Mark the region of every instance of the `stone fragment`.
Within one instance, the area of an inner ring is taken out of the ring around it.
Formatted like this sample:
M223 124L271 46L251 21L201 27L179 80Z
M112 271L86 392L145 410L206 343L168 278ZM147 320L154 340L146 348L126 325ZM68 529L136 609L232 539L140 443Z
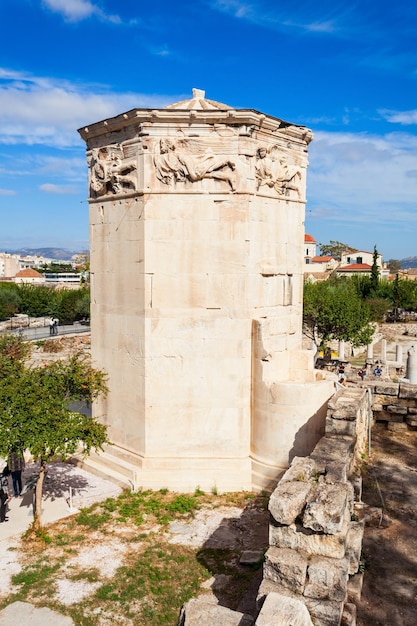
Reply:
M373 386L374 394L392 396L398 396L400 384L396 383L390 383L382 381L377 381Z
M187 602L181 609L178 626L253 626L254 622L253 618L240 612L234 611L222 606L212 604L201 598L195 598Z
M262 607L264 602L268 594L273 592L282 595L293 598L299 599L300 596L286 587L285 587L276 581L273 581L263 578L261 583L258 589L256 601L256 605L258 612Z
M268 594L256 621L255 626L289 626L314 626L307 609L304 603L299 600L285 596L273 592Z
M316 465L314 461L311 457L294 457L289 468L288 469L281 478L280 483L286 482L299 481L307 481L315 474L317 470Z
M405 383L400 383L398 397L401 398L410 398L417 399L417 385L413 384Z
M325 557L316 557L311 558L308 563L307 572L307 579L304 591L304 596L316 599L343 601L346 596L346 592L348 577L349 563L348 559L333 559Z
M311 529L317 532L323 532L327 534L334 534L338 532L342 529L344 519L349 495L351 491L346 483L337 483L333 484L325 483L320 483L314 495L314 499L307 504L303 516L303 526Z
M326 424L325 426L326 430L326 434L333 435L342 435L347 436L353 438L356 432L356 421L344 420L339 418L335 419L332 414L332 416L326 416Z
M351 603L345 603L341 621L341 626L356 626L356 618L357 610L355 605Z
M270 525L270 532L269 541L270 545L304 552L311 555L315 555L328 556L334 558L343 558L345 554L345 545L347 529L347 524L337 533L329 535L322 533L318 534L309 529L293 524L289 526L278 526Z
M407 407L402 406L398 405L394 405L390 404L392 405L387 405L386 409L389 413L402 415L406 415L407 413Z
M270 497L268 508L274 519L279 523L288 525L293 523L303 510L309 493L312 487L310 482L283 482L281 481Z
M363 584L363 579L364 575L363 572L359 572L349 577L347 587L348 601L355 603L359 603L361 599L362 590Z
M318 600L314 600L306 597L304 600L313 622L315 626L339 626L342 616L344 606L344 602Z
M325 482L332 483L346 483L347 479L347 470L348 472L347 464L339 461L335 461L331 460L326 465L326 470L324 478Z
M326 459L326 461L334 460L346 462L348 461L353 453L354 443L350 437L339 437L331 436L326 434L317 444L310 456L314 461Z
M270 547L265 555L264 570L264 578L275 581L292 590L299 593L303 592L306 578L307 566L307 557L293 550L282 548Z

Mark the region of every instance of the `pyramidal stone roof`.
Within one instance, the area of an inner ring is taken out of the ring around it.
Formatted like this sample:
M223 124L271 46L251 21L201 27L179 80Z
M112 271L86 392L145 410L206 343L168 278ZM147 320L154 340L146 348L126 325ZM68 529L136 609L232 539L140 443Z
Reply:
M213 100L209 100L205 98L205 91L200 89L192 88L192 99L180 101L176 103L171 104L165 107L167 109L194 110L233 110L230 106Z

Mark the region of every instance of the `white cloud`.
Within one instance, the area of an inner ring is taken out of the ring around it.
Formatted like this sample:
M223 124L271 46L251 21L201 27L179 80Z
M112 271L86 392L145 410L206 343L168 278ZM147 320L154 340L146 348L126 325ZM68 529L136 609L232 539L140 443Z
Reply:
M392 123L398 123L404 125L412 125L417 124L417 110L403 111L399 111L381 110L379 112L383 118Z
M120 18L116 15L110 15L105 13L98 5L93 3L88 0L42 0L44 5L49 9L54 12L62 15L67 22L77 22L95 16L106 21L109 21L113 23L121 23Z
M80 144L81 140L76 131L81 127L108 118L137 107L162 107L180 98L157 95L149 95L133 93L112 93L104 86L75 84L62 80L33 76L0 68L0 144L24 144L31 145L40 144L64 148Z
M72 188L74 187L63 185L58 185L50 183L46 183L39 186L40 190L47 193L60 194L75 194L79 192L79 190Z
M6 189L0 189L0 195L7 196L16 195L16 192L12 190Z
M417 136L404 133L392 133L380 136L366 134L332 133L317 132L309 150L308 192L309 206L312 214L319 219L372 224L417 222Z

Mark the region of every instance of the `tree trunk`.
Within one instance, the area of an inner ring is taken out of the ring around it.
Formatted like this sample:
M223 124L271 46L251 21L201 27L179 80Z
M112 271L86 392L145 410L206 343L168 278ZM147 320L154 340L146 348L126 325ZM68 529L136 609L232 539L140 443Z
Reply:
M41 519L42 505L42 497L43 485L46 469L46 462L41 459L39 476L38 480L36 484L35 493L34 525L34 529L40 528L42 525Z

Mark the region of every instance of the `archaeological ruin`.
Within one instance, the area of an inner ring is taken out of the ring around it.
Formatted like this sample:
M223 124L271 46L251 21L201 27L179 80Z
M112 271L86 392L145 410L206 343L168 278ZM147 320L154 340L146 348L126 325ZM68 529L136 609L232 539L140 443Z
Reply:
M327 402L334 392L334 381L314 368L313 351L302 349L302 301L304 224L306 193L307 148L313 136L310 130L251 109L238 109L207 99L202 90L194 89L192 98L161 109L134 109L78 130L86 143L89 180L92 309L90 314L93 362L109 374L109 395L94 407L94 413L108 425L112 443L100 457L88 461L106 467L106 472L136 486L191 491L195 489L226 491L261 489L275 485L294 457L308 455L323 435Z

